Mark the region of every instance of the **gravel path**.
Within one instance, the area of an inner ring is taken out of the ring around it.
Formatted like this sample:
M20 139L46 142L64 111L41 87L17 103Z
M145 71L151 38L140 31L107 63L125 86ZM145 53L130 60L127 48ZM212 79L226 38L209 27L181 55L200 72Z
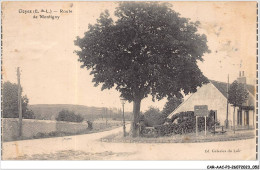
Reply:
M8 142L4 142L2 146L2 159L5 160L76 160L255 160L256 143L255 139L251 139L235 141L221 142L197 143L113 143L101 142L100 139L108 135L118 133L122 131L122 127L111 130L97 133L73 136L28 140ZM131 125L127 125L127 129L129 129Z

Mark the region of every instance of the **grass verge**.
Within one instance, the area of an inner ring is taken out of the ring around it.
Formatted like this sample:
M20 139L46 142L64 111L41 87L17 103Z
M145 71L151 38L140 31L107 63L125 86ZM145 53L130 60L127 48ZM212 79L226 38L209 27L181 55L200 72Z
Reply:
M248 131L242 131L236 132L234 135L233 131L229 131L225 134L215 134L215 135L209 132L208 132L206 136L205 137L204 132L200 132L197 137L195 133L184 134L182 135L174 135L162 137L152 138L139 137L133 138L129 136L123 137L122 133L113 134L100 139L103 142L124 143L195 143L208 142L229 141L251 139L255 137L255 131L251 130Z

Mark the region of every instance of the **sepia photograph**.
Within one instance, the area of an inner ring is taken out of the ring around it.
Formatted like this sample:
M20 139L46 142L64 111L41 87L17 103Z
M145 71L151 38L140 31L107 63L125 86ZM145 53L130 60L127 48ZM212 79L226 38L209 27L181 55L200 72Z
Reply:
M1 159L5 161L52 160L104 161L111 160L130 161L145 160L189 161L246 160L254 161L258 159L258 141L257 76L258 72L257 57L257 1L251 1L125 1L70 1L27 2L3 1L1 5L2 14L1 19L2 38L1 73Z

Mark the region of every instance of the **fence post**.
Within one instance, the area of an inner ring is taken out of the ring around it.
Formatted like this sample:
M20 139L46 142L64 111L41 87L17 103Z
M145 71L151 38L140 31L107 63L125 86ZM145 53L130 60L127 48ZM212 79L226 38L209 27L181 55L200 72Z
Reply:
M196 117L196 136L198 136L198 126L197 119L197 115Z
M207 127L206 120L206 115L205 118L205 137L206 135L206 131Z

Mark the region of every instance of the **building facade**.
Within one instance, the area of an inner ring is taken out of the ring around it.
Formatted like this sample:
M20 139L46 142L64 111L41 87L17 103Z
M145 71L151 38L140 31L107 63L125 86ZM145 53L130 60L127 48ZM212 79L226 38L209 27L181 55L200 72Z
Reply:
M229 128L236 127L237 129L242 128L254 128L255 126L255 87L251 85L246 84L246 78L244 77L244 73L241 74L237 80L239 83L243 83L248 91L249 95L248 94L248 99L241 108L236 107L234 108L228 101L228 83L220 82L212 80L207 84L202 85L196 92L192 94L169 115L167 119L171 119L174 114L187 111L194 111L194 105L207 105L209 110L213 110L216 114L216 118L219 122L221 126L224 126L228 117L229 124Z

